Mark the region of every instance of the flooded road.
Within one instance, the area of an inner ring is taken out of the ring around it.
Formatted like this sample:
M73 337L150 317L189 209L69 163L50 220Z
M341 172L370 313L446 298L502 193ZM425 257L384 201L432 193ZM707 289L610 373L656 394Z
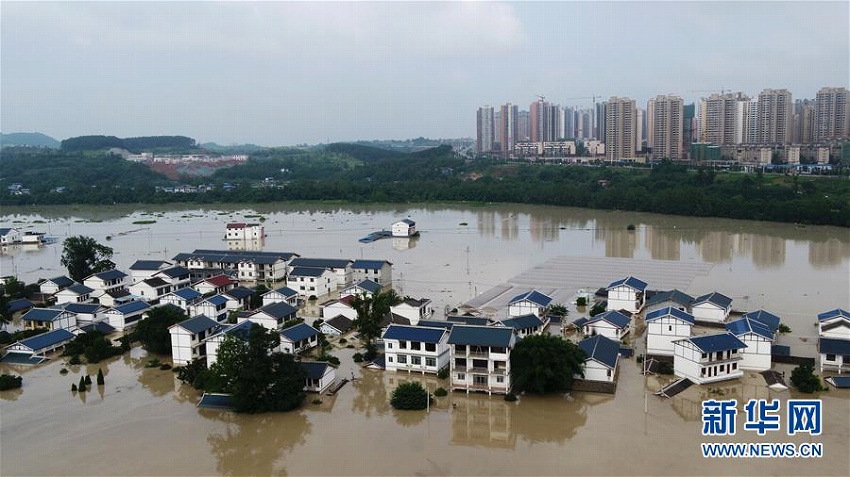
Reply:
M248 416L196 408L198 392L178 382L171 371L143 367L149 358L142 349L94 366L66 366L60 358L36 367L1 366L0 370L24 375L24 389L0 393L0 475L737 475L847 475L850 468L850 391L832 389L817 396L824 400L824 434L819 437L745 434L711 441L701 435L699 402L708 397L695 387L670 400L649 395L644 414L644 394L659 389L654 377L645 384L635 359L621 361L616 396L578 392L568 396L523 396L514 404L497 397L453 393L437 400L430 413L393 411L387 402L392 389L405 379L421 379L431 390L448 384L431 378L361 369L351 359L352 350L344 348L333 351L343 361L337 376L359 378L317 405L309 395L303 409L292 413ZM219 211L159 209L144 213L119 208L3 210L2 226L47 232L61 241L33 251L12 247L0 253L2 275L13 273L29 282L66 273L59 264L62 237L85 234L116 249L115 262L124 270L137 259L166 259L196 248L225 248L224 225L231 221L254 221L262 215L268 236L262 250L292 251L308 257L389 259L393 264L394 286L403 294L434 299L438 310L457 305L553 257L570 256L711 263L709 274L696 277L686 291L696 295L716 290L733 297L733 308L776 311L794 331L779 342L794 347L812 342L816 313L850 305L850 232L846 229L711 219L700 219L537 206L311 208L292 206ZM824 442L824 459L702 459L698 443L705 442ZM410 215L423 235L412 241L383 240L364 245L356 239ZM725 397L788 399L796 394L768 390L759 376L750 376L729 383ZM94 376L101 367L107 379L104 387L82 394L69 391L82 373Z

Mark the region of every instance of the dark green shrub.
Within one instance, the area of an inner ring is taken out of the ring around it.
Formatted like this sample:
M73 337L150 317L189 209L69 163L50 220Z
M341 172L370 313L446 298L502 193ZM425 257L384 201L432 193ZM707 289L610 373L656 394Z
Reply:
M339 344L342 345L348 344L347 343L347 339L343 338L340 338L339 340Z
M589 314L592 317L605 311L605 306L601 303L597 303L590 309Z
M354 353L353 357L353 361L356 363L361 363L363 360L363 356L362 354L358 352L359 353Z
M806 363L800 365L792 371L791 382L800 392L807 393L812 393L820 391L824 389L818 376L814 372L813 365Z
M405 382L400 385L393 391L390 403L393 408L403 410L419 410L427 408L429 396L427 392L419 382L412 381Z
M148 361L145 367L151 368L155 368L160 367L162 363L161 362L158 358L153 358Z
M104 377L104 376L101 369L99 368L97 375L96 380L97 385L104 385L105 382Z
M447 366L438 371L437 375L438 379L447 379L449 376L450 371L449 366Z
M90 386L92 384L92 380L90 376L88 375L86 375L84 381L86 385L86 386Z
M76 383L72 383L71 390L73 392L77 392L78 390Z
M583 296L582 297L578 297L576 301L576 306L581 307L587 306L587 298Z
M791 328L787 325L783 323L780 323L778 328L778 332L781 334L786 334L792 332Z
M0 391L5 390L20 388L22 385L22 377L13 375L6 374L2 374L0 377Z
M81 392L85 392L86 390L86 386L84 377L81 376L80 379L78 386L78 391Z
M171 365L167 363L163 363L165 364L161 364L159 367L160 370L169 370L171 369Z
M627 224L627 230L630 231L634 231L636 228L637 227L633 224L629 224L628 226Z
M670 375L674 374L674 367L672 363L666 362L659 362L659 364L657 370L659 374L666 375Z
M517 397L516 395L512 393L509 393L505 395L504 400L508 402L513 402L517 401Z
M443 397L447 395L448 394L447 390L441 387L440 387L436 389L433 394L438 397Z
M69 365L77 365L81 364L81 360L79 356L80 355L73 355L69 360Z
M69 371L65 368L61 368L63 369L60 369L60 374L63 375L67 374L68 372Z

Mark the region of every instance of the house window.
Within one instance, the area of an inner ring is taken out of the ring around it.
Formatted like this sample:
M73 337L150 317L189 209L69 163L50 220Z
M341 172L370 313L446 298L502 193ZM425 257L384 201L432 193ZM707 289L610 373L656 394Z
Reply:
M431 358L429 357L425 359L426 366L430 367L434 367L436 366L436 362L435 358Z
M407 342L405 341L400 341L399 344L400 349L407 349Z
M391 342L387 342L387 347L388 349L392 349L393 348L393 344Z
M464 345L455 345L455 352L458 353L466 353L466 346Z
M836 361L836 354L826 354L826 361L832 361L832 362Z
M406 364L407 362L407 356L405 355L398 355L398 363L402 364Z
M411 364L416 365L421 365L421 357L419 356L412 356L411 359Z
M491 352L495 353L502 354L506 353L506 349L503 347L492 347L491 350Z
M673 329L672 325L668 325L668 331L672 331L672 327Z
M611 377L612 376L612 372L609 368L607 371L607 377Z
M702 359L706 359L707 358L707 354L706 353L702 353L701 356Z
M457 375L457 379L463 381L465 381L465 374L463 373L458 373Z
M504 383L504 376L497 376L496 378L496 382L499 383Z
M421 343L419 342L411 342L411 349L414 350L421 350Z
M426 343L425 346L425 350L429 352L435 352L436 350L436 344L432 343Z
M732 363L732 370L737 370L737 363Z
M393 361L394 363L394 358L391 356L387 358L388 362L392 363Z

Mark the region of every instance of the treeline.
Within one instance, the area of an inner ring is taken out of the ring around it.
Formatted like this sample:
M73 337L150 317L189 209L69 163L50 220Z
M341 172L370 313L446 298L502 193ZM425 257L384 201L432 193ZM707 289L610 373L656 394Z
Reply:
M114 136L92 135L69 138L61 141L61 150L68 152L89 151L113 148L120 148L139 153L146 150L168 148L181 150L190 149L196 147L196 143L194 139L182 136L163 136L120 138Z
M186 194L157 192L154 187L171 183L141 165L105 156L96 158L77 153L33 151L31 158L5 151L0 154L0 192L13 180L31 188L31 196L0 194L0 205L80 203L93 204L193 202L198 203L328 200L364 203L456 201L541 204L707 217L720 217L850 227L850 181L845 178L768 174L716 173L712 170L691 170L668 162L645 169L517 164L459 159L449 148L438 148L411 154L402 153L366 155L368 148L358 147L354 158L345 148L317 149L270 149L256 153L246 164L218 171L210 178L197 180L217 187L205 193ZM49 192L61 184L69 187L65 193ZM221 187L225 182L236 186L230 191Z

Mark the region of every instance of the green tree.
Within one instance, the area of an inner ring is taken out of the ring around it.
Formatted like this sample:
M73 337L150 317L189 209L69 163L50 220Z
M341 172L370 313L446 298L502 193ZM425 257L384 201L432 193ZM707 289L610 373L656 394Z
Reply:
M211 366L209 373L219 379L211 385L232 394L236 412L254 413L288 411L301 406L305 396L303 389L305 381L305 373L299 364L292 355L272 351L279 345L279 334L255 324L250 329L247 342L231 336L227 336L219 348L216 362Z
M807 393L812 393L820 391L824 388L823 387L818 376L814 372L813 364L805 363L795 368L792 372L791 378L791 382L800 392Z
M351 305L357 313L357 316L353 323L355 327L364 339L367 347L381 334L381 324L387 314L390 313L390 307L401 303L402 298L398 296L394 290L387 290L385 291L380 291L370 296L364 294L358 295L351 301Z
M63 250L60 263L67 268L70 278L79 282L93 273L109 270L114 267L114 263L110 260L113 254L113 249L97 242L93 238L84 236L73 236L67 238L63 243Z
M403 410L421 410L427 407L429 396L427 391L419 382L413 381L409 381L401 384L392 392L390 404L393 408Z
M518 343L511 354L512 379L514 388L519 391L528 391L542 393L565 391L571 389L574 375L584 376L584 362L586 355L582 349L575 344L553 335L533 335L525 338Z
M102 369L99 368L98 371L97 375L96 380L97 385L104 385L105 383L104 375L103 374Z
M186 313L180 308L170 304L164 306L156 307L149 310L145 319L139 321L133 334L135 339L139 341L145 349L151 352L161 354L171 354L171 336L168 330L169 327L186 319Z
M2 374L0 377L0 391L5 390L20 388L22 385L22 377L13 375L6 374Z
M265 285L261 284L255 287L253 292L250 298L250 309L254 309L259 308L263 306L263 299L262 295L268 292L269 290Z

